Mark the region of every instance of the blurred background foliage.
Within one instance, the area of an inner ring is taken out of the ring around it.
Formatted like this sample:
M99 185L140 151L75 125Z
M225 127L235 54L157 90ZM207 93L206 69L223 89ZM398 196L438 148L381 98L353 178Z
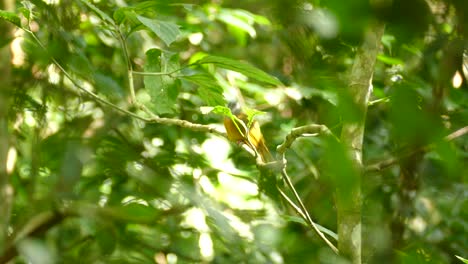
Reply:
M124 1L30 0L13 2L15 16L2 12L2 28L9 21L31 31L34 35L11 25L0 36L1 49L11 49L11 58L2 60L6 82L0 86L3 106L8 106L0 116L7 126L8 134L0 134L9 145L6 170L13 194L9 221L3 227L8 237L2 239L1 261L12 258L14 263L336 263L332 251L275 196L265 195L272 186L257 187L260 177L253 158L225 138L176 126L146 122L115 110L78 89L77 85L122 108L144 116L143 112L133 104L129 84L133 83L136 99L158 115L221 127L222 116L203 113L199 107L221 105L235 98L241 98L247 106L266 112L258 116L268 145L272 151L294 127L314 123L327 125L336 135L340 134L342 117L356 111L341 98L346 95L347 77L356 49L370 25L379 21L387 25L373 79L373 92L367 115L363 154L366 171L363 177L363 255L366 263L461 263L457 256L468 258L468 190L467 185L468 137L458 134L446 136L468 125L468 57L467 53L468 5L465 0L360 0L346 1L224 0L177 2L171 1ZM300 138L286 154L289 173L313 218L326 229L337 230L334 202L335 178L330 174L343 164L342 154L327 150L327 142L319 137ZM255 66L282 81L279 85L255 72L246 72L245 64L236 72L232 68L235 61ZM225 63L192 64L208 54L232 60ZM172 73L168 75L141 75L145 71Z

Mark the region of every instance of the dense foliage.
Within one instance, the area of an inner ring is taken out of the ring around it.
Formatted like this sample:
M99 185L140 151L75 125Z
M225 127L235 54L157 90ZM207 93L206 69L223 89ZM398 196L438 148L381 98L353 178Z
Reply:
M273 153L295 127L313 124L325 125L336 138L340 137L343 121L351 119L360 108L351 103L348 79L359 45L365 41L369 30L376 24L386 24L373 76L373 91L368 105L363 149L362 186L362 244L363 263L459 263L468 256L468 136L468 43L468 4L464 0L364 1L275 0L271 1L134 1L42 0L18 1L3 0L0 12L2 82L0 86L0 166L1 211L0 263L118 263L338 263L342 261L282 197L277 186L291 198L294 194L278 173L265 172L248 152L225 137L222 122L230 113L226 106L233 98L264 113L254 112L254 118L260 121L267 144ZM337 244L336 185L346 186L348 158L339 141L319 133L298 138L286 152L287 171L311 216L332 243Z

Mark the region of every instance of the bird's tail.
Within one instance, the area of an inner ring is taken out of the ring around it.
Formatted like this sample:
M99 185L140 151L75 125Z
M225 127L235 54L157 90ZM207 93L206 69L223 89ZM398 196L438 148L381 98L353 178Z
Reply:
M261 140L257 146L257 151L260 156L261 157L263 162L266 163L274 161L274 159L264 141L265 140Z

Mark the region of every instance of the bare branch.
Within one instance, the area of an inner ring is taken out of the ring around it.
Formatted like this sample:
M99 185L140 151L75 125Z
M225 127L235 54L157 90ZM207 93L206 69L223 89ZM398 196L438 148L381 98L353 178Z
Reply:
M450 141L462 136L468 133L468 126L466 126L453 132L445 137L445 140Z
M314 136L320 134L324 134L329 136L333 136L336 138L332 132L330 131L328 127L324 125L312 124L308 125L299 127L292 129L290 133L286 136L285 141L277 147L277 152L278 156L282 156L288 148L292 147L291 146L297 138L305 136Z

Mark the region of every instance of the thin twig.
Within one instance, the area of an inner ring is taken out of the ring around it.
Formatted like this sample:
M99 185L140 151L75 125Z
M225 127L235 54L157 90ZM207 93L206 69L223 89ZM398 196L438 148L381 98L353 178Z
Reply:
M466 126L464 127L459 129L446 136L444 139L448 141L450 141L462 136L468 133L468 126Z
M339 254L338 248L332 244L319 229L315 223L310 216L305 206L295 188L291 180L286 171L286 169L284 166L281 172L281 173L288 187L290 188L294 195L297 201L302 212L305 216L306 221L310 224L313 229L322 240L337 254ZM296 206L292 208L297 208L297 206Z
M127 74L129 89L130 90L131 102L132 104L136 103L136 98L134 86L133 76L132 71L133 73L133 68L129 55L126 42L122 33L119 28L117 31L122 50L123 50L124 57L127 65Z

